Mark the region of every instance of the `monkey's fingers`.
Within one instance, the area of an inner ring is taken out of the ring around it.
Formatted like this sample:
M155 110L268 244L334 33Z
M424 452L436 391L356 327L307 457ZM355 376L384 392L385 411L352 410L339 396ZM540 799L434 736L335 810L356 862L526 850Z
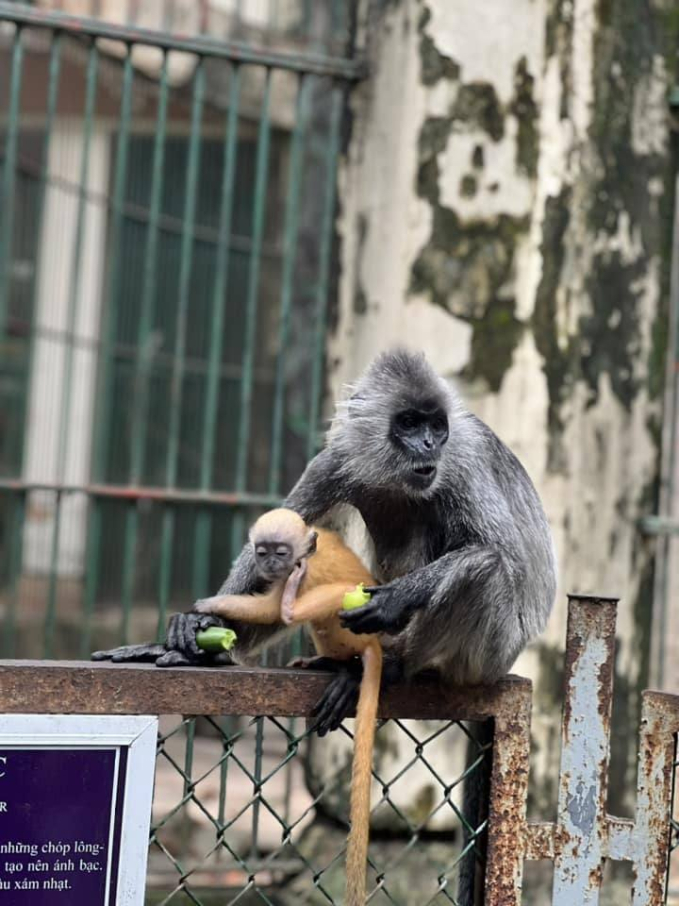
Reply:
M91 659L95 661L110 660L115 663L128 662L153 662L166 651L165 646L161 644L151 643L145 644L122 646L107 650L102 650L96 651L91 654Z
M174 650L166 651L165 649L163 653L156 661L156 666L161 668L168 667L197 666L206 666L206 657L204 653L200 658L188 656L180 651Z
M205 615L192 612L184 614L176 614L171 617L168 626L166 644L167 649L181 652L186 657L196 659L202 658L204 654L198 646L196 640L196 633L212 626L221 626L225 625L220 619L211 615Z
M357 634L368 634L389 631L391 622L388 618L387 610L380 604L375 602L350 611L341 611L339 615L341 624L345 628Z

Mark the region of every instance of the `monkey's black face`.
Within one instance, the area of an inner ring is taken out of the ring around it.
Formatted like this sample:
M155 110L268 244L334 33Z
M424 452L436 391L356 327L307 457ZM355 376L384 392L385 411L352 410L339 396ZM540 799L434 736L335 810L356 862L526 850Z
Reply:
M426 491L434 482L440 457L449 435L447 412L434 402L424 403L396 412L391 425L391 440L405 457L405 467L403 478L410 488L417 491Z
M278 542L257 542L254 546L255 557L258 572L266 581L274 581L281 578L287 577L294 567L295 557L293 550L289 544Z

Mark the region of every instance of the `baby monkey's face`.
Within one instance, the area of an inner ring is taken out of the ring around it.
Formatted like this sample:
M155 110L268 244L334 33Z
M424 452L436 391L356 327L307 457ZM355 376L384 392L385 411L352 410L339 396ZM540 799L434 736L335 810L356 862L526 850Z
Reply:
M316 548L317 532L311 531L295 537L273 539L255 535L252 540L258 574L267 581L274 581L285 578L289 575L296 563L313 553Z

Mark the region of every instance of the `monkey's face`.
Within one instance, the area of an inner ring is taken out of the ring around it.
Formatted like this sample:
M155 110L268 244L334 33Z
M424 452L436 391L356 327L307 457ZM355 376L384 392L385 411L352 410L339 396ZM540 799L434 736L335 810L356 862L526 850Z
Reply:
M409 406L396 412L392 419L390 430L390 440L398 456L400 476L407 488L413 492L425 493L434 486L442 452L447 442L449 433L448 420L445 410L438 405L435 400L425 400L415 405Z
M291 545L284 542L258 540L253 543L256 564L259 575L267 581L274 581L288 576L295 564L295 556Z
M301 536L288 539L290 540L257 538L252 540L258 574L267 581L271 582L287 577L298 562L314 553L316 549L317 532L312 530Z

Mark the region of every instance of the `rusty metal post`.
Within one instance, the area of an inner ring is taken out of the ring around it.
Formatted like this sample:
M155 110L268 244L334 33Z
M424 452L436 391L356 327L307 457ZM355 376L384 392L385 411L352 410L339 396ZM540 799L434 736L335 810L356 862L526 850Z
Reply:
M629 856L634 860L636 876L632 900L633 906L661 906L665 905L667 872L670 846L670 826L673 766L676 746L676 735L679 728L679 697L646 691L643 695L638 773L636 817Z
M556 834L560 842L555 858L553 898L553 906L594 906L598 903L608 836L606 810L609 756L609 739L613 681L615 625L617 599L585 596L570 596L565 668L565 695L562 725L562 746Z
M489 808L489 829L484 902L489 906L520 906L522 886L523 868L527 842L526 814L529 767L532 690L530 685L516 691L495 714L493 755Z

